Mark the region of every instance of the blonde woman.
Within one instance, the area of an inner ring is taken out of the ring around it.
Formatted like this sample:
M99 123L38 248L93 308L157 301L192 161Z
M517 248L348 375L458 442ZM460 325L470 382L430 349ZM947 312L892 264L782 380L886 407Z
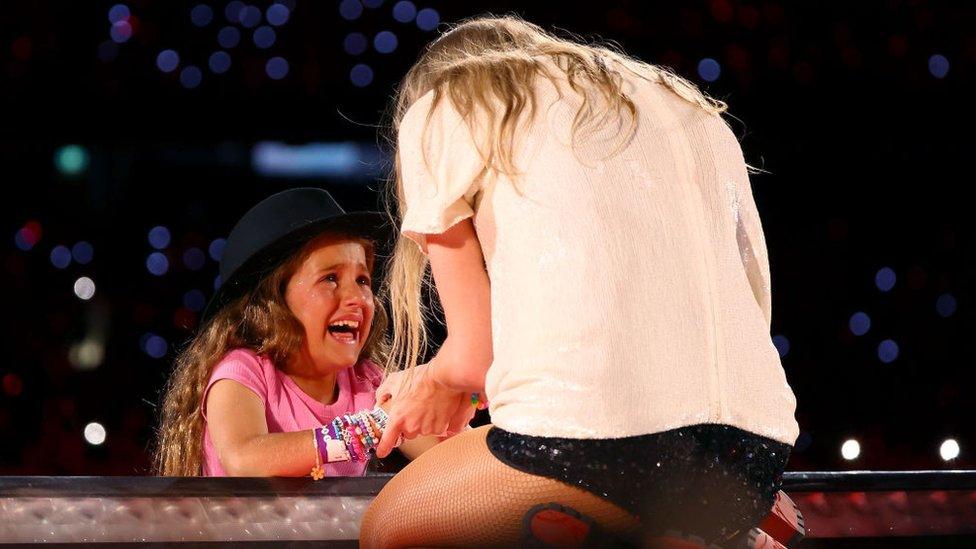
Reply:
M385 311L373 293L374 250L386 237L381 214L368 212L346 213L324 189L303 188L287 190L265 199L248 211L231 231L220 263L221 285L205 311L199 332L179 357L165 394L155 456L157 474L183 476L311 476L315 478L363 475L369 455L367 447L354 440L339 441L337 434L358 427L382 435L383 413L375 410L375 392L384 377L380 365L385 359ZM419 437L400 448L410 458L437 442Z
M464 431L412 462L382 490L363 520L361 542L366 548L424 545L505 545L522 542L579 543L602 534L632 539L642 529L649 537L670 528L719 542L758 522L769 511L798 428L794 418L795 400L769 336L770 309L769 276L764 240L740 146L720 115L726 108L674 74L607 48L557 38L534 25L512 18L478 18L459 24L431 44L407 74L397 94L393 125L396 135L395 203L401 232L390 271L394 364L412 371L398 376L390 422L377 454L383 456L398 438L457 431L461 404L473 393L486 393L494 426ZM425 342L419 297L428 266L446 319L447 338L428 365L415 365Z

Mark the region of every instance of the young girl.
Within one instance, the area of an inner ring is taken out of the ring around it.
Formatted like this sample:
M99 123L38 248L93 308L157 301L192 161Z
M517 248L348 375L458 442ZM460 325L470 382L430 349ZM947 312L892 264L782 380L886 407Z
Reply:
M494 425L461 433L410 464L383 489L364 518L361 541L366 548L423 545L507 545L526 541L557 522L572 519L565 536L607 534L629 537L642 530L650 537L672 528L717 543L756 524L769 511L798 428L794 418L795 400L769 336L770 309L769 274L763 237L739 143L720 116L726 106L670 72L607 49L559 39L530 24L511 18L479 18L460 24L433 42L405 77L396 99L397 165L395 188L401 234L390 271L395 362L412 370L413 382L398 392L377 455L385 455L397 438L442 433L456 425L461 403L484 391ZM447 325L447 337L430 364L415 366L424 341L419 295L428 261Z
M386 415L375 407L375 392L383 377L385 315L371 289L376 242L382 242L382 216L372 213L345 213L325 190L304 188L285 191L264 200L244 215L230 234L219 266L223 283L205 311L198 334L178 359L166 392L155 458L158 474L189 476L347 476L364 474L369 448L381 434ZM418 454L433 442L428 439L403 445L402 450L408 457Z

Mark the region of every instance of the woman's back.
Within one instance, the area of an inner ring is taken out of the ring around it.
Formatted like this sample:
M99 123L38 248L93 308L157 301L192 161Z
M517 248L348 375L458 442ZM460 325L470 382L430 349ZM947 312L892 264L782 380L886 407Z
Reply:
M797 436L794 399L769 336L769 278L763 238L739 144L723 121L681 98L661 84L644 80L622 69L625 90L637 107L636 130L629 140L629 119L599 125L595 132L579 132L574 143L572 126L580 98L563 82L558 90L547 78L537 78L535 118L515 136L517 177L471 178L484 164L465 125L445 97L435 110L426 139L404 139L404 133L423 131L431 101L430 93L411 108L401 126L401 143L424 143L422 151L400 151L405 175L424 160L463 189L434 189L435 194L463 195L476 204L475 224L491 280L494 361L485 382L494 424L521 434L585 438L611 438L651 433L698 423L726 423L790 444ZM403 224L408 233L423 213L408 211Z

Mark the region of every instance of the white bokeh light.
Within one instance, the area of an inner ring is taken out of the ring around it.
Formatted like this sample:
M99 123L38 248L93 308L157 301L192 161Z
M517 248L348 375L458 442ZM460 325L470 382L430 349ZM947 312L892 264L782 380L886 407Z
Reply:
M91 422L84 428L84 435L86 442L92 445L101 445L106 440L106 432L104 427L100 424L96 422Z
M948 461L955 459L960 455L960 447L958 443L955 439L947 439L940 445L940 454L943 460Z
M843 443L841 450L842 457L847 460L853 460L859 457L860 453L860 445L858 441L854 439L849 439Z
M89 300L95 295L95 285L92 279L88 277L79 277L74 284L74 292L77 297L83 300Z

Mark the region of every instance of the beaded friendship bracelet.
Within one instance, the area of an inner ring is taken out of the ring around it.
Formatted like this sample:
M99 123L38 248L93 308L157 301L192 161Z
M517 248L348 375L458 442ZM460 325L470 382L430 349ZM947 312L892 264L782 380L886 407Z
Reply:
M386 429L389 418L385 411L377 405L373 410L362 410L358 412L337 417L331 422L313 430L313 441L316 452L316 465L311 472L311 476L315 481L325 477L324 463L343 461L366 461L371 457L370 452L380 443L373 425L382 431Z

